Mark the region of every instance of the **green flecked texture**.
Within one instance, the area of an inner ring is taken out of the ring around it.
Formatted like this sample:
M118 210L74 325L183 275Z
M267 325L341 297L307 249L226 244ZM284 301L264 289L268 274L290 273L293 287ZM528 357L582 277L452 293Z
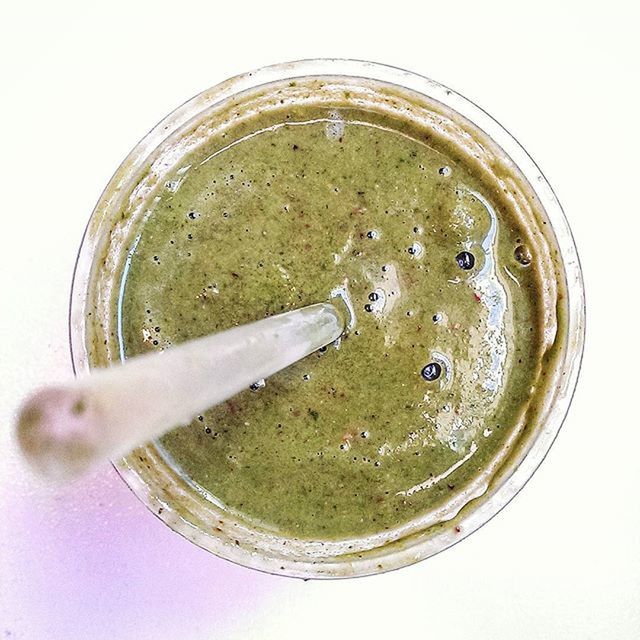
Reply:
M471 483L501 449L529 403L541 360L540 295L535 275L536 255L527 266L517 260L527 242L517 221L467 167L454 147L432 146L404 123L344 110L345 123L332 112L302 107L255 119L220 139L212 140L181 162L184 169L160 189L139 229L140 239L131 255L122 304L122 341L127 357L331 298L336 287L345 286L356 313L357 326L336 346L314 354L267 380L263 389L248 390L161 438L160 446L169 461L199 490L252 522L285 535L314 539L341 539L375 533L396 527L446 503ZM498 234L486 253L483 246L491 227L487 209L477 194L496 209ZM439 379L427 382L420 372L430 361L442 364ZM455 258L462 250L474 254L474 268L462 270ZM482 272L489 259L493 267L488 276Z

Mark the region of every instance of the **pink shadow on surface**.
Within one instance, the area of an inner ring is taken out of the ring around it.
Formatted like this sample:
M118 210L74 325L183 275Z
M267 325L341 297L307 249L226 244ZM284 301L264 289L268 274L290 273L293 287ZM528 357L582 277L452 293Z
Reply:
M87 480L57 491L46 491L10 504L8 517L21 539L11 560L11 597L21 613L14 627L0 621L0 632L11 638L118 640L180 638L187 640L216 637L237 620L284 588L286 580L240 567L211 555L173 532L149 512L135 497L111 468Z

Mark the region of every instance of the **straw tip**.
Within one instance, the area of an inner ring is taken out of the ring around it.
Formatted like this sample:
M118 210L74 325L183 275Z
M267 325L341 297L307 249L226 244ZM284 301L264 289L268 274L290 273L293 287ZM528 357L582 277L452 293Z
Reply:
M59 387L48 387L38 391L28 398L19 410L16 431L18 443L25 458L40 475L57 480L64 480L79 474L89 467L94 457L95 445L95 431L91 426L95 421L95 412L90 406L82 389Z

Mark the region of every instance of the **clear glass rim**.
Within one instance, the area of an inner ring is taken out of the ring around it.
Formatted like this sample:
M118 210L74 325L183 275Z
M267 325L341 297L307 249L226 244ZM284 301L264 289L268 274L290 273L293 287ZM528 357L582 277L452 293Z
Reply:
M115 468L136 496L157 516L178 533L215 554L239 564L271 573L306 578L327 578L364 576L400 568L429 557L461 541L495 516L523 487L544 459L557 435L567 414L578 379L584 346L585 328L585 301L581 267L572 234L558 199L537 165L515 138L481 108L460 94L428 78L406 70L373 62L343 59L310 59L268 66L233 77L193 97L162 120L137 144L113 175L93 211L83 235L73 274L69 310L69 340L73 370L76 374L89 369L84 319L86 298L98 237L93 237L92 228L103 211L107 210L113 194L159 144L204 109L243 91L273 82L311 76L347 76L391 83L417 92L441 103L470 121L492 139L511 159L531 185L551 224L560 251L567 284L567 342L562 366L566 373L563 390L557 394L547 420L540 428L530 448L516 467L480 505L464 516L461 533L455 534L448 528L414 545L396 547L385 557L383 569L379 557L350 558L344 562L325 563L322 570L311 560L278 558L275 564L268 558L233 550L215 543L215 537L195 535L192 526L166 510L159 514L152 496L137 474L125 465L115 463Z

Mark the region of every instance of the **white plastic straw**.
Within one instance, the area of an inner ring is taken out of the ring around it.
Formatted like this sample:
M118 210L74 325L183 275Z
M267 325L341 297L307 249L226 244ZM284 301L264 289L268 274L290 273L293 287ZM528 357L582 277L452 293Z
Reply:
M340 337L344 329L344 320L332 304L320 303L184 343L164 351L142 355L105 369L100 369L65 384L42 388L27 399L20 412L17 426L19 443L26 458L43 475L56 479L73 478L106 459L113 459L177 426L186 424L202 411L229 398L259 380L270 376Z

